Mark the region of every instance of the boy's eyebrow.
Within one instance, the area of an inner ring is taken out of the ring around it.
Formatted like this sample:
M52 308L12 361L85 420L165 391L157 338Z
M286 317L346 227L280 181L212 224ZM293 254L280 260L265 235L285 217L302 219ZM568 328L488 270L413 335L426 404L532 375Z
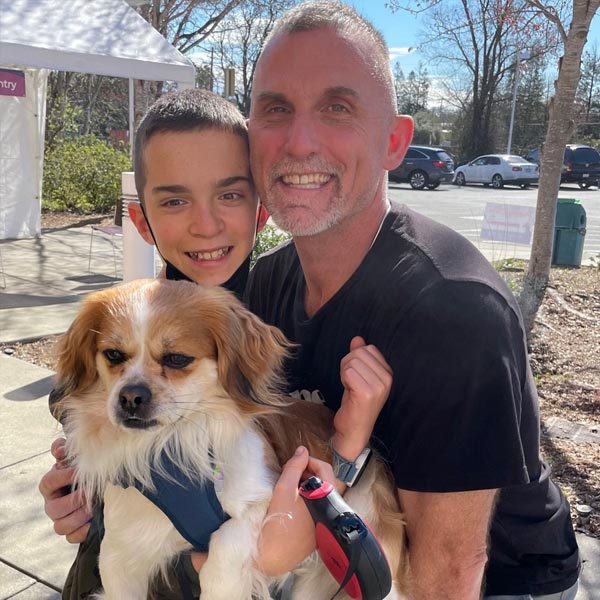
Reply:
M171 185L163 185L152 187L152 193L156 194L161 193L182 194L190 192L190 189L185 186L177 184ZM240 182L244 182L251 184L250 176L231 176L217 181L216 187L221 188L230 186Z
M219 188L227 187L236 184L240 182L245 182L249 184L252 182L248 176L233 176L218 180L216 186Z
M174 184L176 185L166 185L156 186L152 188L152 193L157 193L166 192L175 194L179 194L186 193L190 191L186 186L180 185Z

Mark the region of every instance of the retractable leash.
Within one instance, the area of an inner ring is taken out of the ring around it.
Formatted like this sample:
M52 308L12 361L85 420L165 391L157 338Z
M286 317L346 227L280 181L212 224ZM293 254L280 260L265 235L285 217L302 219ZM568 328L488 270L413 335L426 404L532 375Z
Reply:
M391 590L392 578L387 560L375 535L364 522L344 501L331 484L313 476L302 483L299 492L306 504L316 526L317 549L323 562L340 586L332 600L343 590L354 600L381 600L387 596Z

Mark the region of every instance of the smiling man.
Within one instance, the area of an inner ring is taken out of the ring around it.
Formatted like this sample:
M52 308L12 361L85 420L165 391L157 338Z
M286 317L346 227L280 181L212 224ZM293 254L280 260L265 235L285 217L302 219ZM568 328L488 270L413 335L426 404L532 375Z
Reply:
M410 598L467 600L479 598L483 587L487 598L575 598L580 563L567 503L539 456L539 408L517 303L496 272L472 245L453 231L387 200L387 171L401 162L412 136L412 119L397 115L387 48L381 35L352 8L336 1L305 2L282 16L260 55L253 84L249 124L252 170L258 193L279 226L292 233L293 241L259 259L251 275L247 297L251 310L278 327L301 348L289 366L290 390L322 398L336 412L334 448L341 460L352 463L371 442L391 464L406 521L413 581ZM384 408L349 403L336 375L339 363L355 334L378 347L394 370L394 385ZM286 546L291 564L302 558L302 551Z

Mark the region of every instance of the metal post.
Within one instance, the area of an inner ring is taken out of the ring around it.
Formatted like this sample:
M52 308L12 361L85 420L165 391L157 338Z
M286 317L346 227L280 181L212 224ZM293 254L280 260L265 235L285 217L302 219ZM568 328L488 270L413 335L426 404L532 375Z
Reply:
M511 112L508 137L507 150L507 154L511 153L512 140L514 123L518 88L520 65L520 60L518 56L515 68L515 72L513 92Z
M135 127L135 103L134 80L129 78L128 83L129 81L129 132L130 154L130 158L133 162L134 143Z

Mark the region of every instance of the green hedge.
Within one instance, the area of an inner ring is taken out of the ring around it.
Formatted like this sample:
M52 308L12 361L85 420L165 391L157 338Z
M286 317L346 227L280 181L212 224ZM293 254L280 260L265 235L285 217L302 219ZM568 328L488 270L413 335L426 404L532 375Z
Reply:
M252 257L252 266L255 263L258 256L282 243L291 237L289 234L281 230L273 224L267 223L257 237Z
M105 212L114 207L121 192L121 172L132 170L131 162L127 151L116 148L93 135L63 140L45 152L42 199L42 208L52 211L69 211L82 213Z

